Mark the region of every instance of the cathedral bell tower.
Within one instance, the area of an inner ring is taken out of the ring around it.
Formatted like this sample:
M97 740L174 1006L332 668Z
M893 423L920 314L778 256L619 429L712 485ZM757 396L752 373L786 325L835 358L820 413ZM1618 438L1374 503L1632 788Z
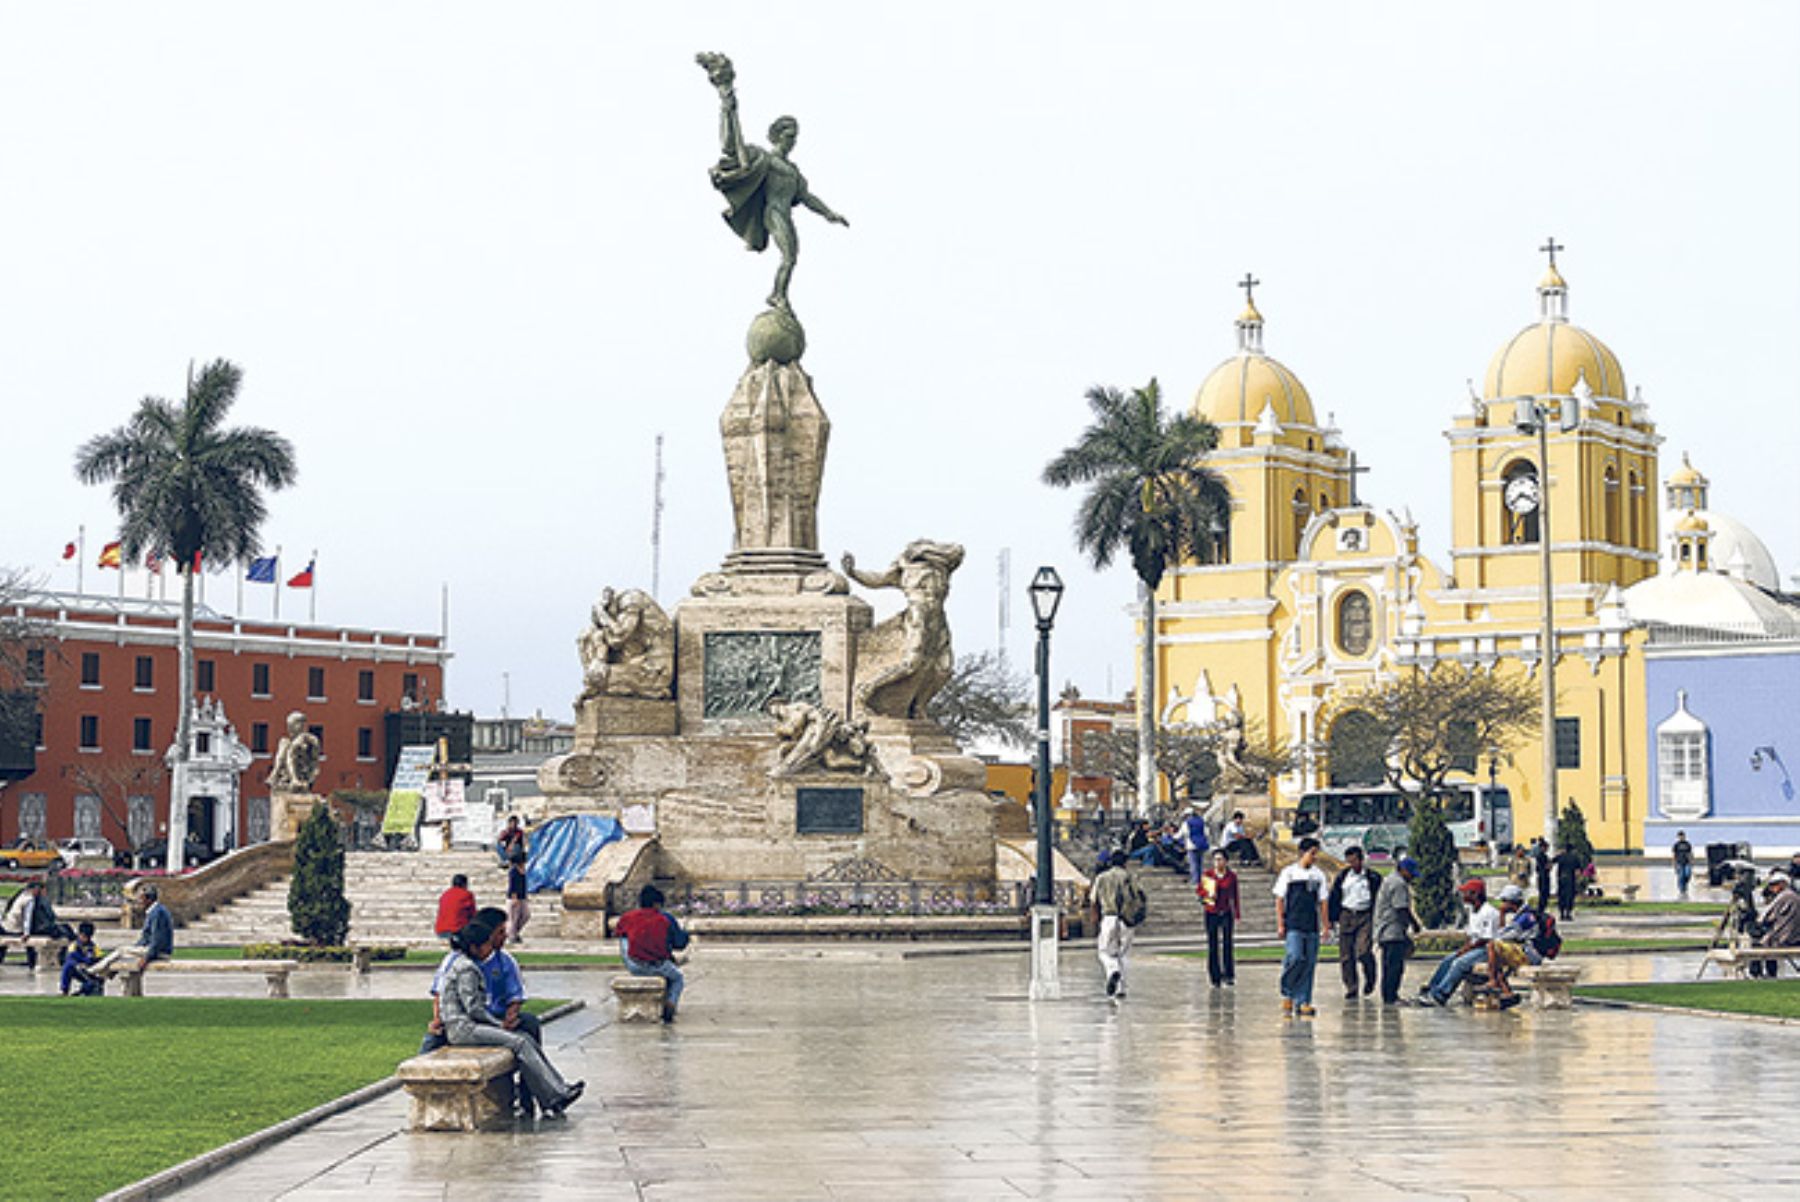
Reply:
M1551 240L1542 249L1550 260L1537 288L1540 317L1501 346L1489 365L1483 388L1447 434L1452 449L1454 579L1462 589L1525 590L1536 587L1538 540L1549 538L1557 584L1626 587L1657 572L1659 553L1656 497L1658 435L1641 398L1628 392L1620 361L1603 342L1568 319L1568 286L1555 261L1562 247ZM1536 438L1521 432L1519 419L1535 407L1550 414L1548 480L1541 480ZM1552 488L1551 530L1540 529L1542 490Z

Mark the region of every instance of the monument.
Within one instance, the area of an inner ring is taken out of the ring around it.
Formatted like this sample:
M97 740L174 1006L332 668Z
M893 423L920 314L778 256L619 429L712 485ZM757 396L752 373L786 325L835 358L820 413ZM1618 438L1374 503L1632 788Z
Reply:
M964 550L957 544L920 539L905 546L881 572L863 572L849 553L834 571L820 547L817 516L831 424L800 361L807 338L788 296L798 252L793 210L802 206L841 226L849 224L813 193L791 158L799 123L783 116L770 127L768 148L746 144L739 121L733 64L722 55L697 56L721 100L721 153L710 180L726 200L725 221L753 252L774 244L780 256L773 290L748 329L746 366L719 421L733 514L732 545L717 571L704 574L670 615L643 591L604 589L578 642L583 672L574 750L543 765L539 781L552 813L650 814L657 875L697 883L870 879L990 885L995 877L993 822L982 763L964 755L925 708L949 677L954 657L944 603ZM905 602L900 614L876 624L870 604L851 593L851 582L869 589L898 589Z
M319 774L322 751L319 739L309 730L303 711L292 711L286 719L286 732L277 746L268 782L271 793L271 838L276 841L293 841L297 836L298 828L322 799L313 793L312 788Z

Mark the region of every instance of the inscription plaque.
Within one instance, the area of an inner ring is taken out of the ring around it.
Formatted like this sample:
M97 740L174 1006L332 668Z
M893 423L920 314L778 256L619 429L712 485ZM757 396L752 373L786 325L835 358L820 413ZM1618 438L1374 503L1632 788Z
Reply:
M802 787L796 790L796 829L798 834L861 834L864 828L863 815L864 790L856 787Z
M816 631L735 631L705 633L703 652L703 716L709 719L760 718L769 699L778 698L821 705L821 634Z

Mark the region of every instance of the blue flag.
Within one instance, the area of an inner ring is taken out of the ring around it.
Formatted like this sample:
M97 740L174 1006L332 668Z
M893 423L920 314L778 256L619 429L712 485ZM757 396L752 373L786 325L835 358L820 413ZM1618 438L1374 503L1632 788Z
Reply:
M250 582L269 583L274 583L276 578L277 562L276 557L263 557L252 560L247 569L246 578Z

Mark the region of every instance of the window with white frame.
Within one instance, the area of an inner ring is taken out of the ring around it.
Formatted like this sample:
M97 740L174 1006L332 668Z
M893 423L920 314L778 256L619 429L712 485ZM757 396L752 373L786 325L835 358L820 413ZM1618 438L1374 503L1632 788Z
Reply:
M1658 805L1664 817L1673 820L1691 820L1705 817L1710 811L1710 775L1709 730L1706 724L1688 710L1686 691L1678 691L1676 711L1657 727L1658 787Z

